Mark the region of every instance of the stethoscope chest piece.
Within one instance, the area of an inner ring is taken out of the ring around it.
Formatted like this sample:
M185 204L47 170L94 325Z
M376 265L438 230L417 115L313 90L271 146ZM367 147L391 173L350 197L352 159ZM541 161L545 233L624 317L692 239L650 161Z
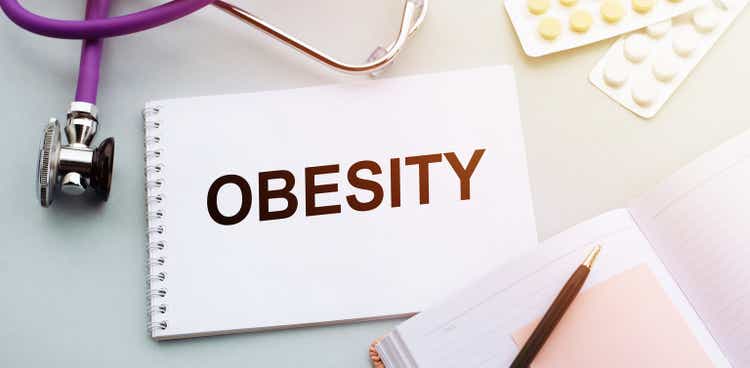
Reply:
M69 195L83 195L90 187L98 198L107 201L110 191L114 157L114 138L106 138L97 148L91 148L91 144L98 127L98 113L95 105L83 102L73 102L68 113L65 131L68 144L62 145L60 124L55 118L51 119L44 131L42 146L39 155L37 185L40 202L43 207L50 206L59 191Z

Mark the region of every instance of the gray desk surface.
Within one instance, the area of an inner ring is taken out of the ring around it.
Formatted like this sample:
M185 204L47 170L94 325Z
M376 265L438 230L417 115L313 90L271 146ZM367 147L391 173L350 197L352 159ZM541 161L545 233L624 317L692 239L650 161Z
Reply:
M156 343L145 334L144 260L143 137L139 110L148 99L267 90L333 83L351 78L333 74L209 7L189 18L152 31L107 41L99 106L104 114L100 137L117 137L116 175L110 200L104 207L92 202L61 200L49 211L38 207L32 182L41 130L49 116L63 117L75 83L79 42L48 39L25 33L0 16L0 108L4 138L1 146L4 184L0 186L0 222L2 254L0 262L0 367L82 366L139 366L168 367L215 366L272 367L367 367L367 344L397 324L393 321ZM613 102L587 83L587 72L609 47L611 40L538 60L524 57L499 0L434 0L424 27L385 77L505 63L516 68L540 240L604 211L622 206L685 163L750 126L747 113L747 87L750 83L750 50L745 36L750 33L750 13L742 15L653 121L642 121ZM401 0L237 0L238 3L344 58L355 61L366 57L375 45L394 36L401 9ZM84 1L26 1L27 5L47 15L75 19L82 13ZM115 1L114 13L122 13L150 5L158 1Z

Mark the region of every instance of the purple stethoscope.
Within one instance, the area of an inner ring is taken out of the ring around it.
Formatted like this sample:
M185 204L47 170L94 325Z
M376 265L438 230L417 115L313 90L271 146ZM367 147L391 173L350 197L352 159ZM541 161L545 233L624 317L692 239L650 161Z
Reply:
M220 0L176 0L139 12L123 16L107 17L111 0L88 0L84 21L57 20L37 15L28 11L16 0L0 0L0 7L13 22L30 32L54 38L83 40L75 99L67 113L67 123L64 130L68 143L62 146L60 124L53 117L46 127L39 155L37 182L38 194L42 207L48 207L52 203L57 192L73 195L81 195L90 189L99 198L106 201L109 197L114 163L114 138L107 138L95 149L91 145L99 124L96 103L104 38L126 35L146 30L174 21L207 6L212 5L290 46L300 52L332 68L346 73L375 75L391 63L407 41L422 24L427 10L428 0L406 0L399 33L395 40L387 47L378 46L364 64L350 64L339 61L238 7Z

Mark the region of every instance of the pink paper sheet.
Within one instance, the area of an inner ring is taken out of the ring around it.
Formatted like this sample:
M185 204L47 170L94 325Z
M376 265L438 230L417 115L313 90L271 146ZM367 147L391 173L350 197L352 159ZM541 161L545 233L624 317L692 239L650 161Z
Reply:
M649 268L645 264L624 272L580 294L571 306L531 365L535 368L560 367L575 367L579 368L594 367L712 367L711 361ZM514 341L521 347L531 333L538 322L538 319L513 334Z

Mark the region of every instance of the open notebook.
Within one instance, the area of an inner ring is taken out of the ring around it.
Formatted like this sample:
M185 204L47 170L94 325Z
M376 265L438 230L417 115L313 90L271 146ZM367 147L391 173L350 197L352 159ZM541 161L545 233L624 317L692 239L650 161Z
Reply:
M149 103L145 111L149 232L151 331L153 338L166 339L313 325L411 315L473 279L534 246L537 242L513 72L508 66L468 70L282 91L166 100Z
M603 250L581 295L574 303L586 303L586 292L608 287L605 283L645 265L670 301L689 335L679 337L688 344L697 343L702 354L716 367L750 367L750 131L693 162L637 201L628 209L615 210L578 225L544 242L541 247L520 259L494 271L480 281L400 325L376 347L387 368L507 367L519 349L520 337L544 312L571 273L594 244L603 244ZM617 354L630 353L634 355L674 350L662 346L674 343L672 339L653 344L644 336L636 341L601 344L601 349L621 349L611 352L610 361L598 366L630 367L629 361L616 359ZM535 361L534 367L563 366L585 367L572 358L594 351L579 326L578 334L566 336L581 343L567 360L561 354L553 365ZM601 330L602 340L616 329L619 321L605 320L588 327L586 334ZM564 343L555 344L557 328L539 355L554 355L564 350ZM650 306L635 306L629 312L652 313ZM573 329L562 327L559 334L571 334ZM692 366L704 366L697 359ZM577 318L575 313L563 319ZM624 298L621 303L633 302ZM645 334L649 326L642 326Z

